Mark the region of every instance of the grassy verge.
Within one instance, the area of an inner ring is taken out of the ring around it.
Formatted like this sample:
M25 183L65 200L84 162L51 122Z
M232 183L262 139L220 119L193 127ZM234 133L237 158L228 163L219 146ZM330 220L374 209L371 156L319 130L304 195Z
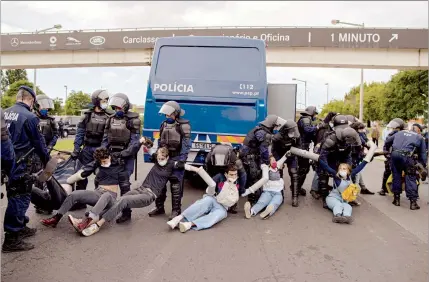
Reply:
M57 142L55 147L53 148L55 149L65 151L73 151L73 145L74 139L59 139Z

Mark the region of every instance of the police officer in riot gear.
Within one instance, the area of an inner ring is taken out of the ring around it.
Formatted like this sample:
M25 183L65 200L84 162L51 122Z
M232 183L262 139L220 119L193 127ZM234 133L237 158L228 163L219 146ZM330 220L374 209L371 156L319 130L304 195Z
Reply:
M336 170L340 163L346 163L352 166L351 150L351 146L356 145L361 145L361 141L357 132L348 126L348 119L343 115L336 115L333 119L333 124L334 130L327 135L320 148L320 158L332 168ZM327 208L325 199L329 192L329 188L328 184L329 176L324 170L319 167L318 169L319 183L319 193L323 200L323 207Z
M421 209L417 203L418 195L418 189L416 181L417 180L416 161L417 161L424 167L426 167L427 158L424 138L419 134L413 131L402 130L391 136L386 139L385 144L388 146L392 146L391 159L391 168L393 176L392 191L394 194L394 199L392 203L396 206L400 206L400 195L402 192L402 174L404 171L405 177L405 190L407 198L410 200L410 209L413 210ZM417 156L417 160L412 157L415 153Z
M36 102L34 108L36 114L40 120L39 125L39 129L44 137L45 138L46 146L50 152L55 145L59 137L59 130L58 125L54 118L48 115L49 111L54 109L54 103L52 99L45 95L37 95L36 98Z
M287 120L286 122L273 137L272 142L272 154L277 161L289 151L292 146L300 149L300 134L298 128L297 123L292 120ZM292 206L297 207L299 206L298 197L298 179L297 158L294 154L287 157L286 162L291 182L290 188L292 193ZM283 179L283 169L279 167L281 176Z
M136 148L139 148L139 143L141 126L141 122L138 113L130 112L131 105L126 94L118 93L109 98L109 106L115 111L115 115L109 118L106 124L102 146L108 148L111 152L112 157L118 159L123 162L125 166L124 173L121 177L120 182L121 195L123 195L130 190L130 184L129 179L134 170L134 162L137 156ZM131 219L131 210L128 208L122 211L122 215L117 219L116 223L122 223Z
M192 144L191 137L191 127L189 121L181 118L185 113L185 112L176 101L169 101L164 103L159 112L161 114L166 115L166 119L161 125L160 130L159 147L166 146L169 151L170 159L177 161L186 162ZM171 219L181 214L181 201L183 194L183 186L184 170L173 169L173 174L169 180L172 198L172 212L169 219ZM166 199L167 188L165 187L160 196L155 200L156 205L155 209L150 212L149 216L165 214L164 203Z
M385 167L382 180L382 185L381 189L378 193L379 195L384 196L385 196L387 192L386 183L389 177L392 173L391 166L391 159L390 161L391 155L391 145L393 144L386 144L386 142L385 142L383 147L383 151L386 152L385 157L386 159L384 163ZM386 138L386 140L405 128L405 123L402 119L398 118L394 118L396 119L391 120L386 127L388 128L388 132L389 132Z
M302 114L297 123L301 138L301 149L308 151L311 143L315 141L316 137L317 126L314 123L315 117L318 113L317 109L313 106L308 106ZM305 181L306 177L310 170L310 166L309 159L298 157L298 161L299 191L300 195L305 196L306 194L306 190L302 188Z
M10 177L11 172L15 165L15 153L5 121L3 113L0 108L1 124L1 185L5 184ZM4 194L2 190L1 197L2 199Z
M260 168L261 164L269 164L269 148L273 134L275 128L285 123L285 120L275 115L268 115L267 117L248 133L243 142L243 144L240 150L240 157L246 170L247 176L247 182L246 187L249 187L258 181L261 177L262 172ZM261 188L258 191L252 194L248 195L248 200L252 205L256 203L261 193Z
M91 97L93 108L85 112L83 117L77 127L77 131L74 142L74 150L72 154L72 158L78 158L83 165L86 165L93 161L93 154L96 148L100 147L102 143L106 123L112 112L107 111L109 95L106 90L96 90ZM85 190L88 182L85 178L84 180L78 181L76 185L76 190Z
M8 201L8 205L5 214L4 223L5 239L2 248L2 252L11 252L31 250L35 246L22 240L35 234L37 230L26 227L29 219L25 214L30 204L30 198L31 190L34 179L31 175L31 165L32 157L22 159L34 150L43 165L47 163L50 157L47 150L44 139L39 130L38 131L39 120L35 114L31 112L36 99L36 96L31 88L26 86L20 86L16 98L16 104L4 111L4 117L9 130L12 143L14 147L17 163L15 167L11 170L9 182L6 186Z

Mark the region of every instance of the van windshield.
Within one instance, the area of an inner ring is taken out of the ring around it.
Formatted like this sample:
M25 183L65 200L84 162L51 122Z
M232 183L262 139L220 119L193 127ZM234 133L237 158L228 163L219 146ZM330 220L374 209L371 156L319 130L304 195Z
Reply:
M261 71L266 67L262 65L262 56L257 48L249 47L202 47L180 46L162 46L160 49L155 72L156 77L164 79L170 79L174 80L179 79L211 80L226 81L258 81L262 75Z

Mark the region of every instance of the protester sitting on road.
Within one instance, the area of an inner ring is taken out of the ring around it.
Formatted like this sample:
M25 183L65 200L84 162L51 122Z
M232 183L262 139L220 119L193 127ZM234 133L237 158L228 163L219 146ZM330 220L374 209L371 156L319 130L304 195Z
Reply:
M191 229L198 230L208 229L214 225L227 217L227 210L238 202L239 198L239 184L237 183L238 177L238 170L236 165L230 164L224 174L220 173L211 178L202 167L198 168L189 166L189 170L192 170L198 173L207 184L206 195L201 199L197 201L187 208L184 212L166 223L173 229L179 225L179 229L183 233Z
M118 189L122 181L128 181L129 175L123 169L123 164L117 159L111 157L108 149L101 147L94 150L94 156L95 162L89 164L68 179L67 182L71 184L84 179L94 172L98 167L98 171L94 182L96 187L94 191L84 190L77 190L73 192L68 196L54 216L50 218L42 220L41 223L46 226L55 227L63 216L76 204L92 205L93 207L85 216L84 220L78 220L69 215L69 220L79 233L89 225L99 220L100 215L114 204L115 199L120 191ZM143 136L140 140L140 145L148 141ZM134 151L137 153L140 146L135 146Z
M102 215L100 220L92 224L81 232L85 236L90 236L99 231L106 221L109 222L115 219L124 209L141 208L148 206L153 203L160 194L171 176L174 170L181 169L185 169L185 164L181 161L174 161L169 158L169 150L165 147L160 147L152 156L152 160L156 163L151 169L143 182L139 188L129 191L124 195L107 211Z
M261 211L265 208L265 210L260 216L263 220L273 215L283 201L283 196L281 192L284 190L284 181L280 175L279 167L281 168L286 160L286 156L283 156L277 163L273 156L270 156L270 166L267 170L267 167L263 168L263 175L261 180L256 183L251 188L250 186L242 196L246 196L246 195L254 192L254 189L258 189L263 185L263 191L257 203L252 207L250 202L245 202L244 209L246 218L250 218L257 215Z
M358 191L355 185L353 184L351 179L355 177L371 160L375 151L376 147L376 146L370 150L369 150L366 156L358 166L353 170L350 165L346 163L341 163L338 167L337 171L333 169L316 154L311 154L317 161L321 168L325 170L333 179L333 188L326 199L327 206L333 211L333 217L332 221L336 223L346 223L351 224L353 220L352 215L352 208L349 202L355 201ZM309 153L299 149L293 148L295 150L291 150L292 154L302 155Z

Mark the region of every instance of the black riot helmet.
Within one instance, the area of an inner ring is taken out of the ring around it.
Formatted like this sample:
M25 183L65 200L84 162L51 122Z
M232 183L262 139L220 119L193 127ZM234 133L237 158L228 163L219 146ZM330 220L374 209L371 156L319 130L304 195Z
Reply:
M332 119L334 130L340 129L344 129L348 127L349 126L347 117L344 115L337 115Z
M336 131L336 135L338 139L339 140L347 145L352 146L358 146L362 145L362 143L358 133L352 128L350 127L349 127L339 130Z
M304 113L308 115L313 117L318 114L317 108L314 106L309 106L305 109Z
M36 98L34 105L34 109L38 115L43 116L47 116L49 110L53 110L55 108L53 100L46 95L42 94L41 95L37 95Z
M271 130L273 130L277 127L282 125L287 121L276 115L268 115L264 120L259 123Z
M387 126L389 128L400 130L403 130L405 127L405 123L402 119L398 118L393 118L395 119L391 120Z
M105 90L103 90L99 89L99 90L94 91L91 96L91 100L94 107L98 107L104 109L106 109L108 104L109 97L109 93ZM104 103L101 102L104 101Z
M358 121L358 120L355 116L351 115L346 115L346 117L349 123L350 124Z
M299 138L300 136L300 135L297 124L295 121L291 120L287 120L285 124L279 129L279 133L281 134L283 138L289 137L290 138Z
M186 113L176 101L169 101L165 103L164 103L159 111L159 114L170 115L174 114L176 118L178 118L184 115Z
M125 113L127 113L131 107L129 100L127 95L122 93L115 93L109 100L109 106L111 106L113 110L120 108Z

